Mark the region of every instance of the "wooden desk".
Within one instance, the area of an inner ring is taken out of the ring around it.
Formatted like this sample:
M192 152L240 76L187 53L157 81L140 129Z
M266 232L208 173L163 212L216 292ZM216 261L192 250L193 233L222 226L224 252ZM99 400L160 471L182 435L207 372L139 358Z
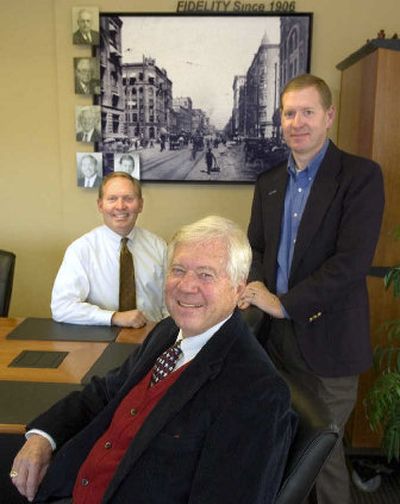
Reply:
M155 324L151 323L140 329L122 329L117 336L116 343L111 343L79 341L48 341L7 339L7 335L25 319L19 318L0 318L0 433L23 433L26 422L37 414L44 410L57 400L73 390L79 390L82 386L82 380L110 345L129 343L140 344L145 338ZM57 369L44 369L7 367L23 350L50 351L61 351L69 353Z
M155 327L156 323L152 322L148 322L144 327L139 329L123 328L119 333L116 339L116 342L121 343L136 343L138 344L142 343L152 329Z

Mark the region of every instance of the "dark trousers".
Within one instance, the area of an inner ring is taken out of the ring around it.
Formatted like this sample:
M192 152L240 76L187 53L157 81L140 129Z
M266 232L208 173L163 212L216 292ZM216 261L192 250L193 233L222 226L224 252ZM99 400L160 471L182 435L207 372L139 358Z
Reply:
M306 387L326 405L336 423L340 428L340 436L337 444L321 471L316 481L315 490L318 504L351 504L351 500L349 474L346 466L343 445L344 428L355 404L357 396L358 376L351 376L335 378L322 377L315 374L308 366L300 351L291 321L274 319L271 324L269 337L266 342L266 349L278 369L282 369L289 374L302 386Z

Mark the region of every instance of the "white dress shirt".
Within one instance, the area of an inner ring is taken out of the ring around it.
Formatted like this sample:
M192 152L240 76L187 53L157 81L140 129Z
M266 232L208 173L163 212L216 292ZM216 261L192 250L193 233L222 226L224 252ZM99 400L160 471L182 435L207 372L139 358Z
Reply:
M82 132L82 141L85 142L91 142L92 136L94 132L94 128L87 132L83 131Z
M182 355L177 362L174 369L178 369L193 359L203 347L220 328L230 317L231 315L229 317L218 323L201 334L189 337L183 338L182 331L180 330L176 341L180 341L180 347L182 351Z
M51 308L53 319L59 322L93 325L111 325L112 315L118 310L119 298L119 260L121 236L104 225L94 229L73 242L67 249L62 263L55 280L52 293ZM168 315L164 300L164 287L166 268L166 242L151 232L135 226L128 236L128 246L134 258L137 308L142 311L149 320L158 321Z
M95 174L91 177L85 177L84 180L84 187L93 187L97 176L97 174Z

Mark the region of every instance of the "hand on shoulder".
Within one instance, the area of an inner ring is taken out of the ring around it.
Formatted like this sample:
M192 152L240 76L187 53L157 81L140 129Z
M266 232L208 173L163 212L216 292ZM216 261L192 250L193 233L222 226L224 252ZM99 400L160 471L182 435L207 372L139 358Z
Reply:
M284 318L284 314L281 303L278 297L270 292L262 282L258 281L254 281L249 283L246 287L244 292L239 301L238 306L241 309L245 309L252 305L256 306L273 317L276 318Z

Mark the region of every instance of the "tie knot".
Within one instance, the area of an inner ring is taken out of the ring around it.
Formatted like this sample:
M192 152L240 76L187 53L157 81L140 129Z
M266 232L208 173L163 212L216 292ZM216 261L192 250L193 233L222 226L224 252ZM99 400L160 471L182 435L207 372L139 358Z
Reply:
M121 239L121 249L120 247L121 253L130 253L128 246L128 244L129 238L125 237L124 237L122 238Z

